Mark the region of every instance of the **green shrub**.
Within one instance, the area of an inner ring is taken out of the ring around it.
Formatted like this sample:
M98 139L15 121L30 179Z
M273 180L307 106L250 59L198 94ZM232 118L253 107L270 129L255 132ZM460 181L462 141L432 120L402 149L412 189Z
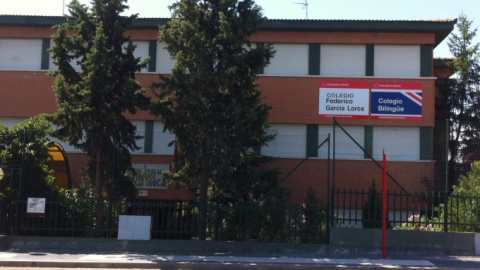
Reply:
M322 237L325 236L326 225L326 213L321 201L317 199L314 189L310 187L307 192L307 195L304 200L303 206L303 216L301 230L301 241L304 243L318 243L323 241Z
M471 170L467 175L463 175L459 178L459 182L458 186L453 186L453 193L448 202L447 216L445 218L445 205L441 203L437 210L440 215L440 221L443 222L446 218L449 224L448 231L475 232L480 232L480 161L474 161L471 166Z
M383 228L383 213L382 198L381 194L377 192L375 181L373 178L372 184L369 190L368 195L368 199L364 204L362 210L362 224L364 228Z

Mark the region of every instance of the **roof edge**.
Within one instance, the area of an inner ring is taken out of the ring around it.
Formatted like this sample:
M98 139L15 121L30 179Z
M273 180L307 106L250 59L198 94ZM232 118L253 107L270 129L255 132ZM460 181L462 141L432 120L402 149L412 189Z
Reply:
M342 32L375 32L420 33L434 33L436 46L447 37L454 28L455 24L457 23L457 19L430 20L308 20L266 19L259 27L259 31L299 31ZM0 15L0 26L21 26L44 27L49 27L68 22L64 16L40 16L18 15ZM158 29L159 26L166 25L170 19L168 18L137 18L133 23L131 28L135 28Z

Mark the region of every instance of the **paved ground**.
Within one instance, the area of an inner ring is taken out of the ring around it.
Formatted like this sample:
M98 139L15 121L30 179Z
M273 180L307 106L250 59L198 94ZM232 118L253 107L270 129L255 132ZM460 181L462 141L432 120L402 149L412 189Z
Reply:
M382 260L380 254L370 254L358 255L346 254L286 255L250 254L153 254L118 253L113 252L101 254L84 252L80 253L54 250L19 251L11 250L0 252L0 269L15 267L23 268L32 267L50 268L54 267L63 268L104 268L153 269L293 269L340 269L344 270L353 269L454 269L480 269L480 257L456 256L431 256L409 255L392 255Z

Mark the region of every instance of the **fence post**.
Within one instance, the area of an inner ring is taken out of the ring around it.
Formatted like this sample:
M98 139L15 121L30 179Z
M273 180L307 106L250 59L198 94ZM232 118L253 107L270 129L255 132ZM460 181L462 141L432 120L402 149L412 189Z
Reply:
M446 141L445 146L446 144L445 151L445 176L445 184L444 205L444 232L448 232L448 205L449 183L449 162L448 158L449 152L449 138L450 140L449 133L450 133L449 126L449 119L446 119L446 132L445 139Z
M19 175L19 179L17 195L17 200L20 201L22 197L23 189L23 172L25 160L25 153L26 141L27 131L24 131L22 135L21 154L21 161Z
M386 154L383 154L383 169L382 186L383 192L382 190L383 204L383 214L382 235L382 259L386 259L386 245L387 231L386 233L387 225L387 214L388 216L387 207L387 181L386 183L387 176L386 171L387 173L387 163Z
M0 233L1 235L5 235L6 233L6 216L7 218L6 209L6 202L5 198L0 198Z
M326 217L327 219L326 226L326 230L327 244L329 244L330 222L330 206L331 208L329 201L330 203L330 132L328 135L328 139L327 158L327 213Z
M113 193L113 189L115 186L115 182L116 160L116 135L113 135L112 142L111 146L112 144L111 169L111 181L109 187L108 193L109 199L108 197L107 214L107 223L106 234L106 238L110 238L110 235L114 228L112 228L113 219L112 202Z
M332 181L331 209L331 225L333 225L334 219L334 210L335 206L334 206L335 178L335 137L336 123L337 125L335 117L333 120L333 128L332 151L332 176Z
M25 161L25 152L26 140L27 132L25 129L24 131L21 136L22 136L21 153L21 158L19 171L18 184L17 197L17 201L15 204L15 212L14 227L15 233L19 233L17 231L20 226L21 222L20 217L21 210L19 206L21 199L22 201L23 185L23 173Z

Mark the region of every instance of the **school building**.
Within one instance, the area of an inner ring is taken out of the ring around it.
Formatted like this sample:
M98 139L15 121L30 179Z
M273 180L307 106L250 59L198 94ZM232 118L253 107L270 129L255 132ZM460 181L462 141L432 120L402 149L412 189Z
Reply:
M276 53L269 66L260 72L258 82L266 103L271 104L269 133L276 135L276 139L261 149L261 154L278 157L270 166L280 168L282 185L292 190L292 202L301 202L310 186L317 191L321 199L325 201L325 191L332 178L326 173L334 174L335 188L368 188L373 178L380 182L378 167L367 155L381 161L384 152L388 155L389 172L393 174L398 184L391 187L412 190L429 190L435 179L436 161L433 154L437 77L450 75L444 66L434 64L433 51L453 30L456 19L429 21L311 20L267 20L262 24L259 32L251 37L253 44L273 43ZM11 126L39 113L54 113L57 107L52 86L55 78L48 76L48 71L56 68L47 50L52 46L51 37L55 32L52 26L66 22L64 17L0 15L0 123ZM141 149L133 153L133 164L144 176L135 181L139 198L159 200L193 200L197 197L188 190L170 185L161 179L161 170L169 168L173 160L174 147L169 145L175 134L164 133L162 121L151 116L145 111L130 117L140 135L145 136L138 143ZM152 81L159 81L159 74L168 74L174 63L162 44L157 42L158 26L166 23L168 19L154 18L138 18L127 32L137 46L136 57L151 57L148 67L135 76L147 90ZM67 155L73 183L81 183L80 169L88 160L84 154L60 141ZM328 146L317 147L330 136L335 138L335 149L330 143L330 157L335 156L335 166L328 167ZM348 133L333 131L332 125L334 117ZM291 172L308 155L308 160ZM355 144L352 137L361 147Z

